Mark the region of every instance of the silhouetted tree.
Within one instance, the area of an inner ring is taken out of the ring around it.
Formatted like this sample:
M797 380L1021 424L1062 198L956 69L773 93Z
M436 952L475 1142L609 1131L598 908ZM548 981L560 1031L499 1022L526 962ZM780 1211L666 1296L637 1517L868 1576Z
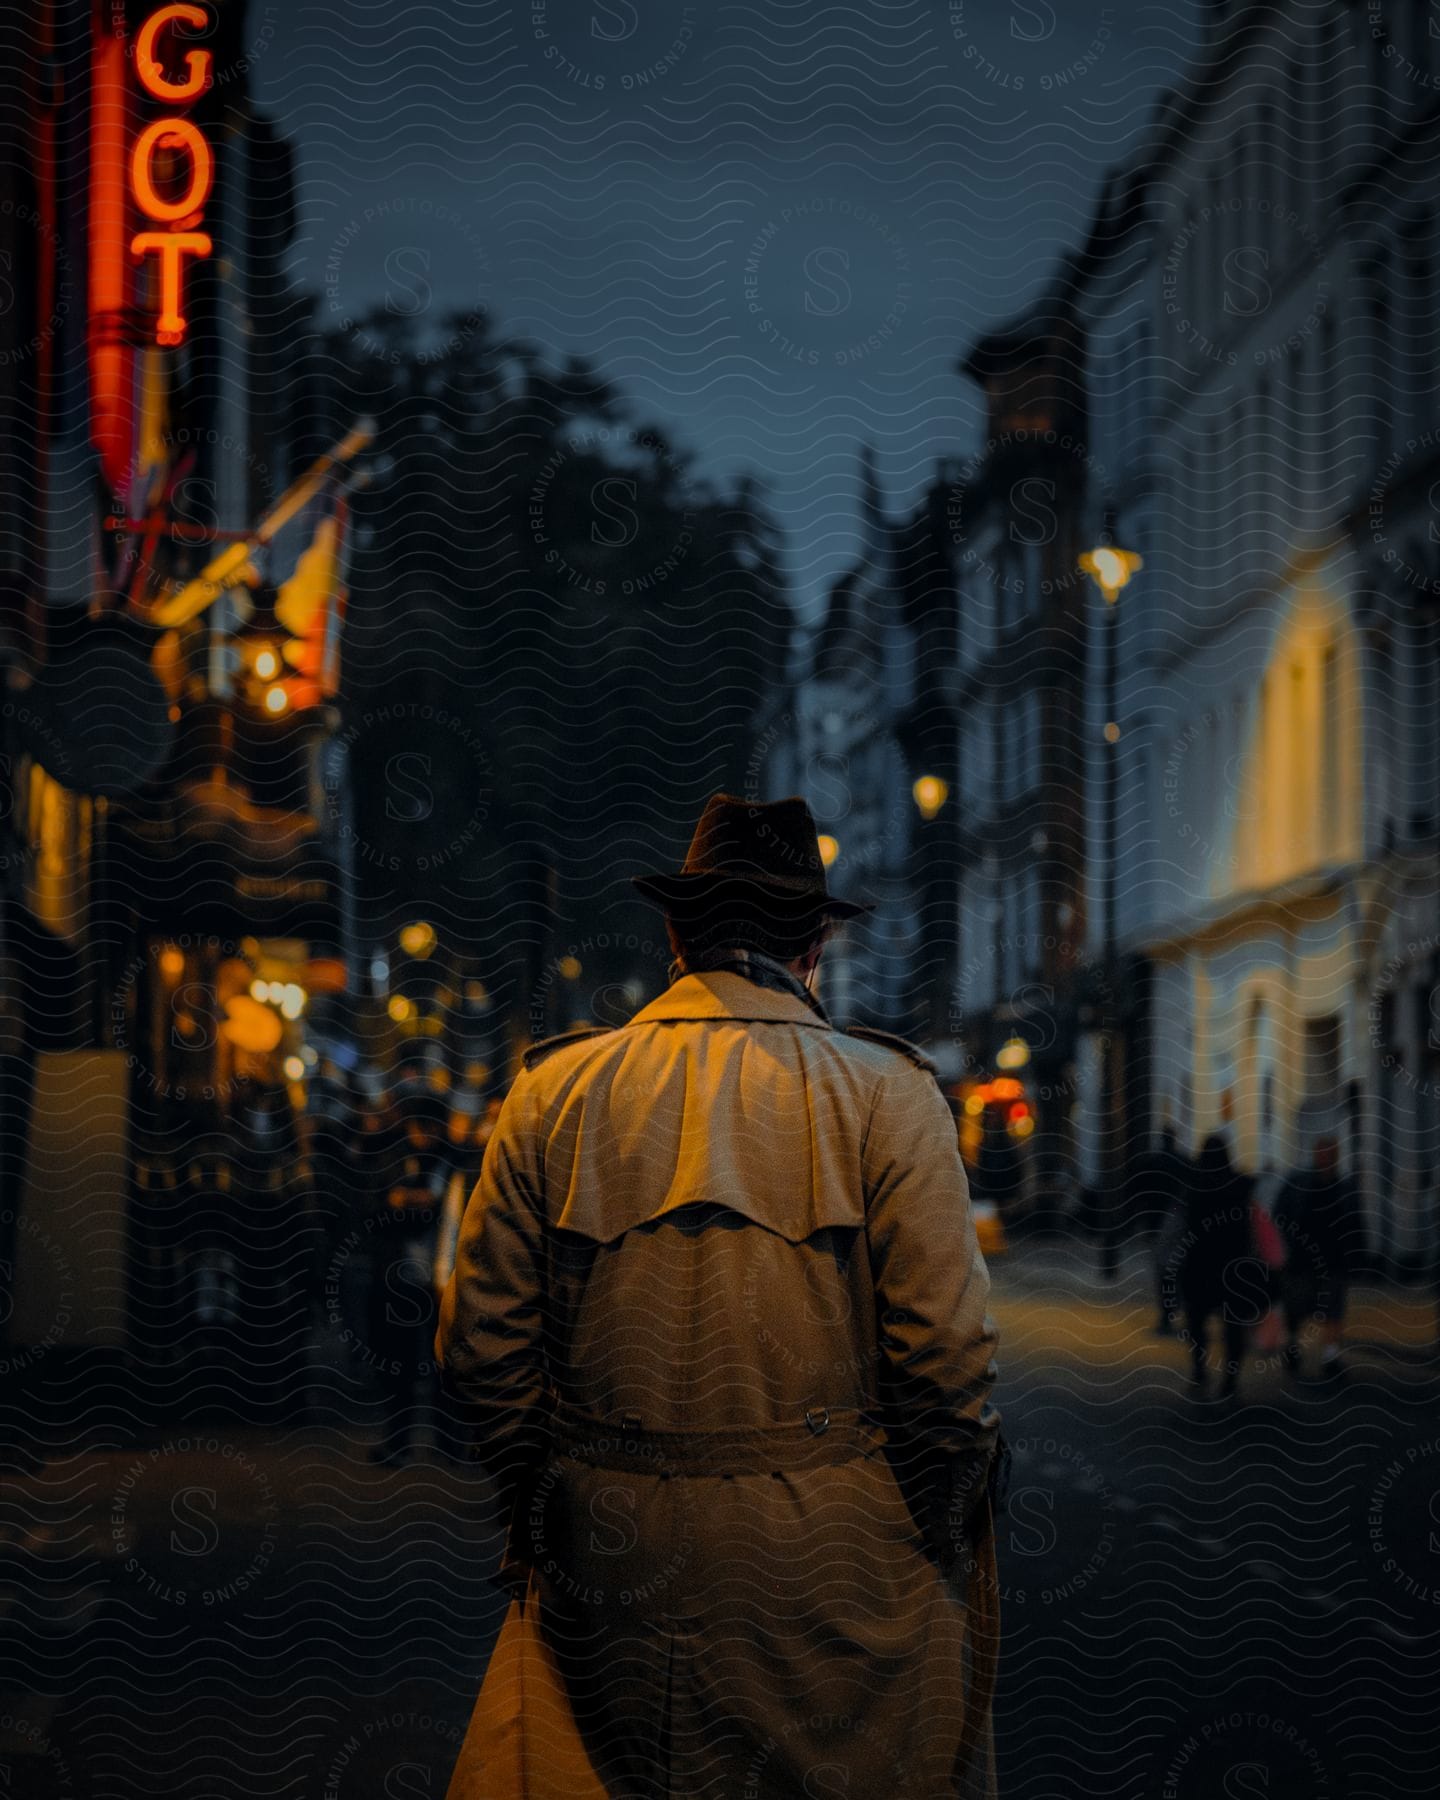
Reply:
M634 901L627 875L676 857L706 793L747 783L753 717L783 661L791 626L776 528L752 479L722 493L703 481L657 426L636 424L622 394L580 358L553 365L531 344L501 336L483 313L451 316L428 344L404 321L380 313L323 342L323 382L338 423L368 411L379 423L371 484L355 498L357 540L346 629L345 713L370 725L352 734L359 837L376 851L361 861L365 910L378 936L419 906L483 960L514 1009L531 1008L536 1026L588 1015L596 989L659 982L657 956L624 946L626 935L658 941L658 922ZM389 765L402 735L386 728L385 707L432 710L426 783L434 801L396 805ZM588 938L582 982L561 985L546 971L550 961ZM436 866L423 847L459 846Z

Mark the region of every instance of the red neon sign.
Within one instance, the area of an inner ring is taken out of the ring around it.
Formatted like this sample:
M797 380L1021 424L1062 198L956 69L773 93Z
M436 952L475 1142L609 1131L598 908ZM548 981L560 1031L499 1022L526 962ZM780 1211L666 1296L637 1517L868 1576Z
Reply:
M132 353L125 325L131 288L127 251L130 229L125 155L130 141L129 96L124 39L114 26L108 30L97 30L92 66L88 287L92 433L110 489L122 493L131 471L134 429Z
M183 339L187 323L180 309L183 287L182 255L205 256L212 251L212 241L208 235L200 232L147 232L136 234L132 241L132 252L139 256L154 252L159 256L161 307L156 322L156 342L163 345L178 345Z
M213 186L215 170L212 149L194 122L176 115L152 121L136 138L129 162L131 197L148 220L167 229L138 231L130 240L131 253L139 260L155 255L159 274L160 308L155 324L155 341L163 346L181 343L186 329L183 304L185 258L210 255L211 237L197 229ZM135 67L143 90L168 104L186 104L210 88L213 74L213 53L205 48L186 49L183 76L171 72L162 58L162 40L181 24L199 32L210 22L204 7L192 4L164 4L151 12L140 27L135 44Z
M197 223L214 182L214 160L208 144L193 123L183 119L163 119L150 124L136 140L131 161L131 190L142 212L153 221L175 225ZM157 151L184 152L191 168L188 189L179 200L165 200L156 186L154 168Z
M156 52L156 40L166 26L185 23L198 33L207 25L207 17L202 7L191 4L166 4L145 18L136 39L135 63L141 84L152 97L169 102L185 102L195 98L211 85L213 56L209 50L192 48L185 55L187 73L184 79L176 80L168 76Z

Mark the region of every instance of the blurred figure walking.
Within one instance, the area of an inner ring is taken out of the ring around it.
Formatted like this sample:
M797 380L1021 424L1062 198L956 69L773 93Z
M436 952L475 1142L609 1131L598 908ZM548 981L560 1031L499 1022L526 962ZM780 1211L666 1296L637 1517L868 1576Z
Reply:
M1248 1325L1263 1311L1263 1295L1246 1296L1246 1265L1254 1260L1251 1202L1252 1181L1234 1168L1225 1138L1217 1133L1207 1138L1191 1170L1185 1202L1185 1228L1172 1259L1175 1292L1184 1318L1191 1359L1191 1379L1197 1391L1205 1390L1209 1320L1219 1318L1223 1350L1221 1398L1235 1398Z
M309 1178L301 1159L298 1126L287 1083L273 1076L238 1081L232 1100L230 1142L233 1181L228 1202L236 1227L236 1267L243 1359L234 1365L247 1416L276 1423L304 1404L306 1359L310 1329L310 1271L313 1264Z
M327 1273L347 1227L351 1224L355 1198L354 1147L358 1134L358 1109L342 1071L326 1059L308 1092L309 1122L308 1144L316 1214L316 1241L311 1285L316 1296L323 1296Z
M417 1434L432 1403L438 1370L432 1350L438 1304L434 1284L435 1246L450 1168L444 1143L446 1109L426 1096L409 1102L398 1163L377 1219L377 1242L373 1253L369 1317L369 1345L375 1357L375 1375L385 1401L384 1429L370 1460L392 1467L402 1465L415 1450Z
M1289 1372L1298 1374L1301 1362L1301 1334L1308 1319L1318 1320L1323 1330L1322 1373L1333 1376L1342 1373L1343 1330L1349 1285L1366 1248L1363 1218L1357 1186L1341 1169L1339 1140L1328 1134L1316 1138L1309 1167L1293 1171L1275 1202L1275 1223L1287 1247L1282 1291L1287 1335L1285 1361Z
M1175 1333L1174 1301L1167 1296L1165 1277L1167 1262L1175 1250L1184 1229L1185 1215L1184 1201L1191 1171L1190 1161L1181 1151L1172 1125L1166 1123L1155 1146L1136 1159L1127 1184L1126 1213L1129 1229L1135 1233L1154 1234L1154 1259L1157 1305L1156 1335L1169 1336Z

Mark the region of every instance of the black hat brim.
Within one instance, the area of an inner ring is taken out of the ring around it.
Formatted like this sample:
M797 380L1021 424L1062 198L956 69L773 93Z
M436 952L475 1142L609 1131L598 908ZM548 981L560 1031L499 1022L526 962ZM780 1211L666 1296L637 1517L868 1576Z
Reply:
M689 873L652 874L632 877L632 885L647 899L664 909L699 901L710 893L733 887L750 888L770 899L812 903L817 910L833 918L845 919L864 915L874 911L874 903L849 901L811 890L724 871L700 871Z

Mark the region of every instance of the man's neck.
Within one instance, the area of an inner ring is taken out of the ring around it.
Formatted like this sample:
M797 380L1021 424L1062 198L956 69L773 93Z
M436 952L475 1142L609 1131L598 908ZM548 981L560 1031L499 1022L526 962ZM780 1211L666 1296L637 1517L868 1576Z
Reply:
M796 964L787 964L766 953L743 946L731 946L707 951L691 957L678 957L671 967L671 979L675 980L686 974L698 974L713 970L737 973L761 986L790 993L803 1001L823 1020L829 1022L823 1006L799 973Z

